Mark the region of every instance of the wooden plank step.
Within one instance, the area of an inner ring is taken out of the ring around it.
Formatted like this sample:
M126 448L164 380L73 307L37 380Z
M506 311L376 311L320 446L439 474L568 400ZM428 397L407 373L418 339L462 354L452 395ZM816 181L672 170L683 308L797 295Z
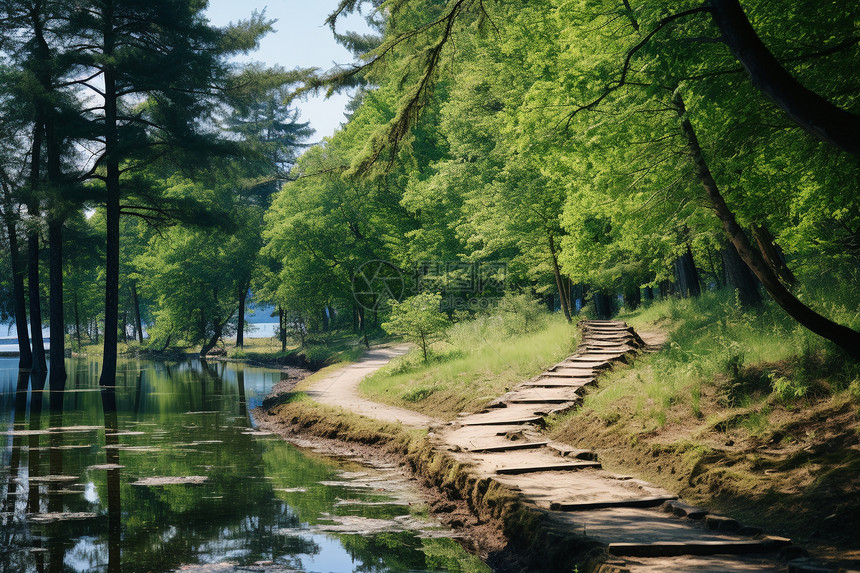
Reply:
M594 370L590 368L563 366L553 366L547 371L541 374L541 376L545 376L552 375L569 377L574 378L590 378L595 376Z
M549 505L551 510L568 512L583 511L613 507L637 507L641 508L656 507L662 505L663 503L677 499L677 496L649 496L645 497L641 497L622 499L601 500L582 502L573 501L569 502L553 502Z
M503 418L494 418L490 417L486 418L469 420L465 419L460 423L464 426L483 426L512 425L537 424L543 423L543 417L539 416L523 416L517 419Z
M665 541L652 543L610 543L608 547L609 553L619 556L642 557L664 557L688 555L746 554L775 552L789 544L789 540L782 544L771 539L761 540L694 541L678 542Z
M601 468L601 463L593 461L576 461L574 462L552 463L538 464L531 466L519 466L500 468L496 469L496 473L500 475L517 475L531 473L562 471L574 471L586 468Z
M607 350L616 348L625 352L633 352L634 349L620 342L616 342L611 340L587 340L579 343L579 348L590 348L605 349Z
M573 362L592 360L613 362L618 361L622 361L626 353L627 352L622 352L588 351L576 357L579 360L569 359L575 361Z
M594 339L595 340L618 340L622 341L635 340L636 337L628 332L624 331L619 333L605 332L590 332L585 334L582 338L583 341Z
M594 379L598 372L590 371L581 371L577 372L563 371L549 371L541 374L540 378L550 378L578 380L582 381Z
M580 388L595 383L594 379L576 379L564 377L549 377L531 381L521 384L521 387L528 388Z
M575 365L588 365L595 368L602 368L608 366L602 356L574 356L564 360L560 364L577 366Z
M622 336L627 335L633 336L632 329L628 329L617 327L590 327L583 330L583 339L593 334L610 334Z
M507 403L514 404L527 404L538 405L557 406L563 404L569 404L573 407L578 401L578 397L551 397L529 396L513 396L505 400Z
M516 442L510 442L509 444L505 444L493 446L469 448L467 451L474 453L484 453L503 452L542 448L550 443L545 441L543 442L524 442L520 443Z

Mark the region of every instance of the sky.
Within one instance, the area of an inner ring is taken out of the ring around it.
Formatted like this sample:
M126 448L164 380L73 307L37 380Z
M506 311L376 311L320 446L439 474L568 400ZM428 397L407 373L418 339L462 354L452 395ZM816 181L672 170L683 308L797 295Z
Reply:
M279 65L287 69L313 67L328 70L336 65L352 62L352 55L335 41L329 28L324 23L325 18L339 3L334 0L210 0L207 14L212 24L218 26L247 19L254 11L265 12L266 18L278 20L274 25L275 31L263 39L259 50L243 60L257 61L269 65ZM327 100L323 96L311 97L296 102L303 121L309 121L316 132L311 141L317 142L333 133L345 120L343 112L350 96L340 93ZM338 32L349 30L364 32L370 30L360 16L351 16L338 25Z

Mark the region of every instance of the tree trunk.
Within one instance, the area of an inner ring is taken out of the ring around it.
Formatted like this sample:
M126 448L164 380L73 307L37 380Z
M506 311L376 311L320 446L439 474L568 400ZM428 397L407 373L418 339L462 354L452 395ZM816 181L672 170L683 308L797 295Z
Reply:
M143 340L142 321L141 316L139 299L135 280L131 284L131 289L132 301L134 306L136 326L138 340L141 345L143 344Z
M729 285L733 287L738 294L738 298L742 306L747 307L758 306L763 301L759 292L757 280L748 267L742 260L733 244L729 243L722 249L721 253L724 267Z
M37 229L32 229L28 237L28 281L30 316L30 334L32 341L32 353L33 357L32 372L47 372L47 367L42 330L39 284L39 239Z
M789 285L795 284L796 278L792 272L785 263L785 259L780 248L775 242L774 238L765 226L752 225L754 236L760 252L765 261L783 282Z
M783 68L759 37L751 25L738 0L709 0L713 20L722 33L722 39L747 71L753 84L777 105L798 125L812 135L851 154L860 155L860 116L841 109L805 87Z
M63 222L59 220L50 220L48 224L50 255L49 273L50 291L49 321L50 337L50 387L52 391L63 390L67 376L64 361L65 353L65 322L63 300L63 239L62 230Z
M697 174L716 213L721 222L726 233L742 259L761 282L771 296L792 318L811 331L833 342L855 359L860 359L860 333L826 318L811 309L799 300L786 288L757 251L751 245L722 196L705 160L694 130L689 120L680 94L676 92L674 98L681 121L681 128L687 140L688 149L695 164Z
M201 349L199 353L199 357L204 357L214 348L218 341L221 337L221 328L216 328L215 332L212 337L208 340Z
M119 142L117 124L117 91L115 74L108 65L104 71L104 115L106 167L105 185L106 201L106 240L104 333L103 340L103 365L99 382L101 386L114 386L116 381L118 314L119 283L120 201L120 177L119 160L117 154ZM105 20L107 28L104 33L105 52L108 56L113 53L112 34L111 28L113 19L109 2L105 9Z
M674 261L678 287L682 297L698 297L701 293L699 275L690 248L688 244L686 252Z
M561 304L562 310L567 321L571 322L572 318L569 306L569 297L565 291L560 271L553 237L551 233L548 236L550 254L553 266L553 270Z
M653 288L651 286L647 286L643 288L644 292L644 299L648 301L652 301L654 298Z
M19 351L19 369L31 369L33 362L33 358L27 324L26 301L24 287L24 271L19 251L16 225L10 211L11 205L7 204L6 220L12 270L14 305L14 313Z
M239 292L238 319L237 332L236 347L242 348L244 344L245 308L248 289L249 288L245 287Z
M81 348L81 332L79 311L78 294L76 289L74 296L74 303L75 325L75 332L77 343L77 351L80 352Z
M281 343L281 352L286 352L286 328L283 309L279 304L278 308L279 324L279 335Z

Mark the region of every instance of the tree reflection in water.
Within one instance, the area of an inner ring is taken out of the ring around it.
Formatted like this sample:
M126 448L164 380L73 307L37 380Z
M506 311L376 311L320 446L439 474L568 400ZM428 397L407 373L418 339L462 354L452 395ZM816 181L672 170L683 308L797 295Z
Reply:
M143 361L121 361L115 389L98 387L99 363L91 359L71 359L67 364L69 379L65 389L45 394L46 376L22 374L13 379L0 367L0 388L8 388L1 402L11 435L11 452L0 471L0 483L7 486L3 498L0 573L109 571L125 573L171 571L186 565L227 562L247 567L258 561L272 561L283 567L357 571L442 570L427 543L410 532L362 536L315 531L333 515L355 515L375 519L392 519L409 511L407 506L389 503L390 493L354 486L342 474L343 464L303 453L278 438L255 430L250 411L282 376L278 372L220 362L182 361L169 364ZM442 552L454 554L453 541L441 540L448 544ZM339 506L343 498L356 502ZM50 406L50 418L41 410ZM351 465L350 471L365 471Z

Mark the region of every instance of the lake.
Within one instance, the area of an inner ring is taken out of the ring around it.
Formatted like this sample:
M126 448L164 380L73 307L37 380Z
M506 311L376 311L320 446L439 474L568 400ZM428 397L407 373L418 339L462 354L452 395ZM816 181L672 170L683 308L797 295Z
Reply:
M40 379L18 374L16 359L0 359L0 406L2 433L0 572L87 571L127 572L196 571L266 570L316 572L371 571L488 571L485 565L462 549L449 532L427 517L411 484L387 467L371 468L298 450L278 437L256 429L250 412L282 377L281 372L230 363L193 360L185 362L120 361L116 393L103 394L97 385L100 363L90 358L67 359L68 379L64 393L50 392Z

